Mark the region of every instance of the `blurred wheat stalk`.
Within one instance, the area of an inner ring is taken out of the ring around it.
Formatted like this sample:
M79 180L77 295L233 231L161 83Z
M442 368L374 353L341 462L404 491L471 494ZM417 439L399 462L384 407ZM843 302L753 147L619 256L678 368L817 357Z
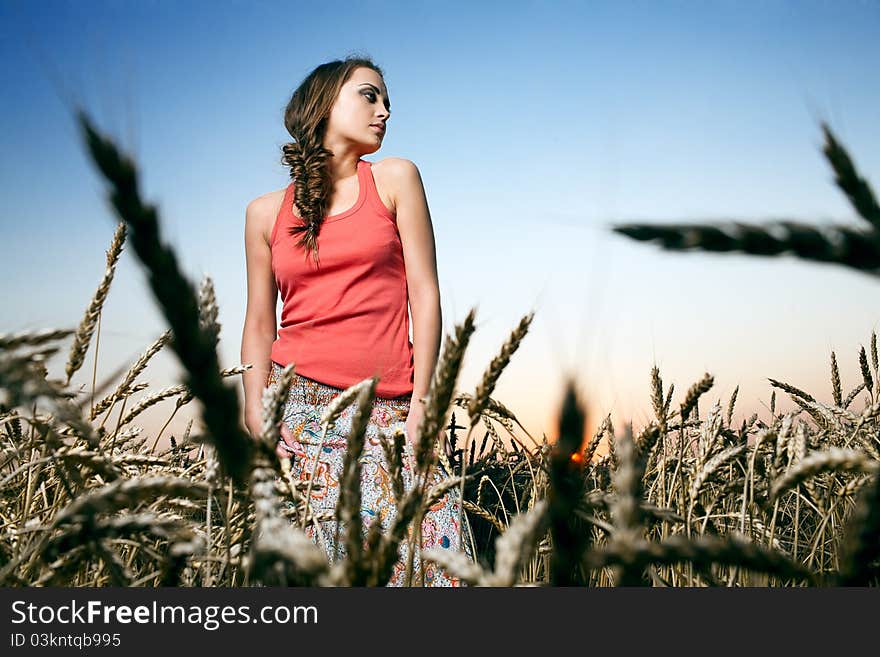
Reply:
M655 241L667 250L699 250L719 252L736 251L755 255L770 256L791 253L802 259L843 265L873 276L880 276L880 208L868 183L859 174L851 158L823 121L821 125L825 141L823 151L835 174L835 182L844 193L858 214L868 225L861 230L842 225L817 227L789 220L780 220L763 225L734 222L728 225L686 224L656 224L630 223L613 226L613 231L641 241Z

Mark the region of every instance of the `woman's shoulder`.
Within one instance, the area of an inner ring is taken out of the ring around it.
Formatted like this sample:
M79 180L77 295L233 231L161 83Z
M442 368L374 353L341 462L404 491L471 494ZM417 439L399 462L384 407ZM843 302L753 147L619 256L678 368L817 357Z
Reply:
M414 169L417 169L416 165L409 159L397 157L387 157L372 163L373 170L388 172L390 176L398 176Z
M390 183L392 190L397 191L400 183L420 177L419 170L415 163L408 159L396 157L387 157L372 164L373 171L386 179Z
M409 159L397 157L387 157L372 163L371 166L379 193L383 201L396 213L398 194L404 182L414 175L418 175L418 170L415 164Z
M253 216L260 228L260 231L268 244L273 229L275 221L280 211L287 188L272 191L259 196L253 199L248 205L247 211L249 216Z

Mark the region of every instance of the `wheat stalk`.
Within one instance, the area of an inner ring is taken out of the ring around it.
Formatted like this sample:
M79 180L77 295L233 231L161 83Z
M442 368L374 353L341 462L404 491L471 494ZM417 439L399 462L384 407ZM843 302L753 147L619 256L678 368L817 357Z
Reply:
M810 454L798 462L779 478L773 481L770 490L770 499L773 500L783 493L813 477L823 472L832 471L849 471L861 473L876 473L878 469L878 463L870 459L862 452L834 447L830 447L826 450Z
M535 313L531 312L522 318L503 345L498 355L494 357L485 371L468 405L467 410L471 427L475 425L484 410L502 372L508 365L512 356L516 351L527 333Z
M42 330L26 331L15 333L6 333L0 334L0 351L5 352L24 346L34 346L61 339L77 332L73 329L40 329Z
M880 276L880 211L869 185L858 173L845 149L840 145L827 125L821 122L826 142L823 150L836 175L836 183L844 192L860 216L871 225L866 229L856 229L843 225L815 227L789 220L774 220L763 226L734 221L714 225L700 224L677 224L653 225L634 223L611 226L613 231L641 241L656 241L666 250L701 250L715 252L736 252L764 256L770 256L791 253L802 259L837 264L874 276Z
M714 377L706 372L701 380L690 387L680 408L680 415L682 422L686 421L691 412L697 405L699 398L714 386Z
M99 134L84 111L78 110L77 117L88 150L94 162L111 186L110 199L116 211L132 230L132 247L149 272L149 282L174 335L173 346L187 374L187 385L203 404L203 417L209 435L218 447L218 455L223 465L237 482L244 483L253 448L252 443L241 427L238 397L235 389L223 385L219 372L216 348L210 336L200 329L197 299L193 287L180 271L174 251L160 241L159 224L155 207L142 203L138 189L138 173L133 162L119 152L111 140Z
M66 384L69 384L73 375L82 365L90 342L99 318L113 279L117 262L125 241L126 233L126 226L124 222L120 222L117 226L109 249L107 253L107 268L101 282L87 308L84 316L77 328L65 368L67 379Z

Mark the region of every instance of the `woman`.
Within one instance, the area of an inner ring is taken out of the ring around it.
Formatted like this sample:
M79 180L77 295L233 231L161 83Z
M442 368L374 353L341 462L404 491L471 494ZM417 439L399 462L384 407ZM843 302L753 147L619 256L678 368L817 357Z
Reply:
M290 457L294 476L306 480L314 473L311 507L315 513L334 512L348 435L355 407L350 405L321 443L320 417L333 398L345 389L376 374L379 378L361 464L361 510L364 532L377 519L386 531L396 515L395 499L379 432L391 436L397 427L404 429L409 456L424 412L423 403L440 350L441 312L432 225L419 172L411 161L394 157L371 163L360 158L379 149L384 138L391 105L380 68L365 58L349 58L318 65L294 92L284 113L285 126L295 141L284 145L282 163L290 168L292 181L287 188L258 197L247 206L245 236L248 279L248 299L241 351L242 362L255 364L244 376L245 422L252 436L260 433L262 387L275 384L282 367L294 362L295 376L285 408L277 454ZM422 547L449 548L472 556L471 536L460 529L458 491L451 491L426 512L422 525ZM344 555L343 528L330 520L308 524L307 532L333 561ZM426 586L460 586L462 582L431 563L422 567L416 550L413 571ZM408 548L404 540L389 585L404 585ZM404 459L404 489L412 488L411 460ZM276 339L276 302L279 291L283 301L281 325ZM407 302L412 310L413 339L410 343ZM447 475L435 468L435 483Z

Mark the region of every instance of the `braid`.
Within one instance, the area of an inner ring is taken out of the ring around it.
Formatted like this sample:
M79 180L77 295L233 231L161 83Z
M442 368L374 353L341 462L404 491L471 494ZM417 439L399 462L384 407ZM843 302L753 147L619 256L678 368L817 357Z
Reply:
M305 138L286 144L282 148L283 153L282 162L291 169L291 179L295 180L295 197L294 202L300 210L304 224L292 227L288 232L292 235L303 234L297 245L313 252L316 264L319 264L317 238L326 213L327 201L332 191L332 186L326 165L327 160L333 152Z

